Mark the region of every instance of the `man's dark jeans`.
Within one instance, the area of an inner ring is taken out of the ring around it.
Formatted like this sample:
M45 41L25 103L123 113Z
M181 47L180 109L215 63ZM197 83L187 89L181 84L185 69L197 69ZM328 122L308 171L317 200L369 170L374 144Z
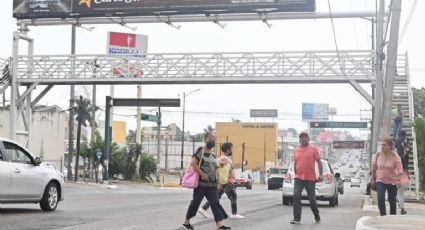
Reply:
M301 220L302 204L301 205L302 196L302 192L304 188L306 189L308 197L310 203L310 207L315 217L315 219L320 219L319 211L317 205L315 191L315 182L312 181L295 179L294 184L293 208L293 210L294 220L299 221Z
M207 200L211 206L211 207L216 223L228 218L228 217L225 211L220 204L219 201L217 193L217 188L215 187L199 186L193 190L193 198L191 202L187 211L186 218L190 219L195 216L202 201L205 196Z
M385 194L387 190L388 192L388 199L390 206L390 215L396 215L396 208L397 187L396 185L381 183L383 182L377 182L376 184L376 188L378 196L378 205L381 217L382 216L386 215Z

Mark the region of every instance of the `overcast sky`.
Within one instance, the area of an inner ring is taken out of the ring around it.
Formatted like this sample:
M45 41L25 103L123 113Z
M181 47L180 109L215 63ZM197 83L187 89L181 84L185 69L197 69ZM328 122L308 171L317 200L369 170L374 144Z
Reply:
M143 98L176 98L183 93L200 88L200 91L187 97L186 106L186 129L193 133L200 132L208 125L213 125L218 121L229 121L234 118L244 121L255 121L249 117L249 109L279 109L278 119L257 119L257 121L277 121L280 129L292 127L302 130L307 128L307 123L301 121L301 106L303 102L320 103L327 103L332 107L337 107L337 114L333 120L346 121L360 121L360 109L370 109L369 105L349 84L320 85L306 84L301 85L263 84L261 85L171 85L157 86L149 85L143 87ZM178 23L183 26L177 30L163 23L147 24L137 24L137 33L149 36L149 53L175 52L179 53L202 52L241 52L307 50L335 50L330 18L319 20L292 20L270 21L274 25L270 28L260 21L240 22L227 22L225 30L212 23ZM425 72L425 35L422 24L425 20L425 2L420 0L399 48L399 53L409 52L412 87L425 87L425 81L422 76ZM371 23L363 19L335 19L335 26L338 45L340 50L371 49ZM35 54L70 54L71 26L53 26L51 27L32 27L29 36L35 39ZM82 29L77 29L77 54L105 54L107 31L133 32L127 28L117 25L96 25L92 33ZM12 44L12 33L16 28L16 20L12 18L12 0L0 2L0 22L2 34L0 38L0 57L5 58L11 56ZM375 0L331 0L332 12L375 10ZM63 108L69 108L69 86L55 86L41 102L41 104L58 105ZM176 123L180 126L182 121L181 108L164 108L163 124ZM135 129L135 119L119 115L135 115L136 108L116 108L115 119L128 121L128 129ZM136 97L136 86L116 86L116 97ZM405 25L414 0L403 0L400 31ZM109 86L99 86L98 91L98 99L100 106L104 106L105 96L109 94ZM327 0L317 0L317 12L328 12ZM154 123L142 122L144 126L150 126ZM362 85L369 91L370 85ZM99 114L98 118L103 119L103 114Z

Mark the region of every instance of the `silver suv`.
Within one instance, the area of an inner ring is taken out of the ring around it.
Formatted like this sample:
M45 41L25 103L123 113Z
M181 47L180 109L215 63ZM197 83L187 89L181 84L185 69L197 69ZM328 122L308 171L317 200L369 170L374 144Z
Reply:
M0 203L39 203L42 211L55 211L59 201L63 200L64 196L64 177L52 163L41 162L40 158L35 157L27 150L15 142L7 139L0 138Z
M340 174L336 173L334 174L329 162L325 160L320 160L322 161L323 169L324 180L316 183L315 190L317 200L325 201L329 201L329 206L333 207L338 204L338 189ZM294 185L294 181L295 175L293 162L289 168L283 183L282 202L285 205L289 205L289 203L292 203L293 197ZM307 194L305 188L302 193L302 200L308 200ZM316 175L318 175L318 167L316 162Z

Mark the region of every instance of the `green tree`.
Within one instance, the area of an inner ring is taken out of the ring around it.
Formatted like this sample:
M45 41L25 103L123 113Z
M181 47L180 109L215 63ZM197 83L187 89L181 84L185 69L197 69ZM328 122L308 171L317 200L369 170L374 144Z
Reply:
M141 154L141 145L132 145L128 148L119 148L118 145L114 144L113 149L112 153L110 165L110 176L118 175L122 175L125 180L129 180L135 178L137 160Z
M414 105L414 116L417 117L425 117L425 88L422 87L421 89L412 88L413 97Z
M136 131L130 130L129 131L126 137L126 141L127 145L136 143Z
M153 157L152 155L147 154L143 154L140 161L140 167L139 174L141 179L147 181L151 182L153 181L152 176L156 174L156 169L157 171L156 165L156 161Z
M287 130L288 134L291 134L293 136L297 136L298 134L296 129L292 128L288 128Z
M79 161L81 142L81 130L82 126L87 127L87 123L91 124L92 120L91 113L92 106L89 100L80 96L79 100L77 100L76 113L76 119L78 123L77 132L77 150L76 154L75 171L75 181L78 181Z
M209 133L211 133L215 131L215 129L210 125L208 125L207 128L204 128L204 134Z
M420 174L420 178L421 184L425 184L425 119L423 118L417 117L414 122L414 126L416 134L418 161Z

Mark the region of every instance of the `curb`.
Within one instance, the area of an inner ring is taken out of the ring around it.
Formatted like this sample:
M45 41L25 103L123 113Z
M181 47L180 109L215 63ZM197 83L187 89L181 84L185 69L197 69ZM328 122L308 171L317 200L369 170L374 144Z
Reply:
M356 223L356 230L380 230L385 229L390 230L394 229L395 230L403 229L416 230L421 230L425 224L425 220L422 215L403 215L405 216L397 215L389 215L387 216L365 216L359 219Z
M83 182L82 182L79 181L72 184L86 185L89 186L102 188L109 189L118 189L118 185L110 184L112 185L106 184L105 183L103 184L98 183L100 184L95 183Z

